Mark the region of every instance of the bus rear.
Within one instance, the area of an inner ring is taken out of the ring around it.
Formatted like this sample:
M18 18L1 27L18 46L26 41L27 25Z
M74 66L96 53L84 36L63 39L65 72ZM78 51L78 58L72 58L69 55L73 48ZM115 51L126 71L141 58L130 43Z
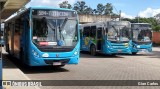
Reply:
M132 23L131 25L132 39L132 46L133 44L132 49L132 54L136 54L137 52L141 52L145 53L152 52L152 40L151 42L152 36L152 32L151 25L148 23Z
M105 50L106 48L105 52L108 54L113 54L111 55L118 54L131 54L131 45L130 32L129 34L130 30L130 22L126 21L108 21L107 24L106 31L106 35L105 40L106 40L105 44L106 42Z

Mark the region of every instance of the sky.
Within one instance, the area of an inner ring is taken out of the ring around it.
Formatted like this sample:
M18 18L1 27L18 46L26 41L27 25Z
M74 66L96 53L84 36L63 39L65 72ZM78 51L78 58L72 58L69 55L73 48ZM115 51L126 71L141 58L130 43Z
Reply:
M113 12L118 14L121 9L121 15L122 17L131 18L138 17L136 16L143 17L152 17L159 13L160 13L160 0L82 0L86 2L86 5L95 9L97 6L97 4L102 3L104 6L107 3L112 3L112 4L114 8L113 7ZM31 0L27 5L27 7L32 6L48 6L59 7L59 3L63 2L64 1L66 0ZM78 1L82 1L80 0L68 0L68 2L72 5Z

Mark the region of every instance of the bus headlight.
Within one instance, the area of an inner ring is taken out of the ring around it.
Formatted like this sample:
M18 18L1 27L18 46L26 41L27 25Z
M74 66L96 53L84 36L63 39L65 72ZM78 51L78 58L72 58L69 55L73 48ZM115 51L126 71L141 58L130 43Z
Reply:
M125 47L128 47L128 43L124 43Z
M45 53L41 56L44 57L49 57L49 54L47 53Z
M140 48L139 44L138 46L137 44L137 48Z
M74 56L78 55L78 49L74 52Z
M36 51L32 50L33 55L36 57L40 57L38 53Z
M112 49L114 47L107 45L107 48L111 48Z

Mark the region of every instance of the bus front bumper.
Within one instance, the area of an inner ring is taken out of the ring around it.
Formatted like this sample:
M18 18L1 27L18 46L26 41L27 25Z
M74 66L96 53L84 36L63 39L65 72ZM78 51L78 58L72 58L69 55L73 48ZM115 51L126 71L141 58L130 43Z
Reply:
M105 53L108 54L131 54L131 50L129 48L123 49L119 49L109 48L111 49L107 49Z
M132 52L152 52L152 48L150 47L146 47L148 48L132 48Z
M60 65L73 64L78 64L79 62L79 56L78 55L73 57L59 58L32 58L30 61L29 65L32 66L50 66L51 65L56 66Z

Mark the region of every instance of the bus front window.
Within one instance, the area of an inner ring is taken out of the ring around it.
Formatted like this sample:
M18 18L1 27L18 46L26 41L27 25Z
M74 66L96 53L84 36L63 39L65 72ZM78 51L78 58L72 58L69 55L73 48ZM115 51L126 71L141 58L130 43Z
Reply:
M139 34L136 36L138 36L137 39L139 41L145 41L143 42L151 41L152 33L150 30L140 30Z
M149 24L134 24L132 25L133 35L133 41L144 42L150 42L152 38L152 36L151 25Z
M75 19L71 19L67 18L68 19L63 18L59 19L54 19L48 18L42 17L44 18L33 18L33 42L39 46L61 46L63 47L68 46L72 46L76 45L76 43L78 40L77 34L78 34L76 28L77 30L77 21Z
M110 26L108 32L108 37L107 35L109 41L110 40L115 40L118 41L116 40L121 41L129 41L129 28L128 28L125 26Z

